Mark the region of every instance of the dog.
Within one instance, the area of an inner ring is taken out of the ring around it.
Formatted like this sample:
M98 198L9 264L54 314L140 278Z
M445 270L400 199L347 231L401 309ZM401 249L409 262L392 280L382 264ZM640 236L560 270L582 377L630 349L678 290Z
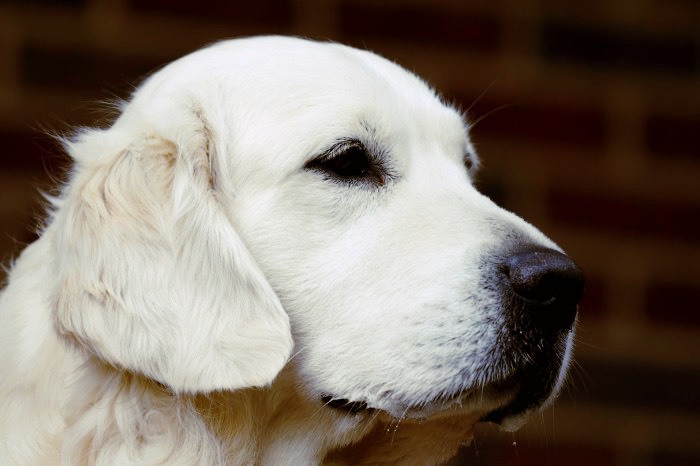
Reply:
M62 141L74 165L60 194L50 199L49 214L38 240L27 247L13 265L0 301L0 465L192 465L441 464L472 438L475 423L488 420L516 430L530 414L553 400L562 387L571 357L583 277L579 267L540 231L479 193L472 182L479 164L464 117L417 76L372 53L337 44L274 36L228 40L203 48L160 69L139 86L109 129L84 129Z

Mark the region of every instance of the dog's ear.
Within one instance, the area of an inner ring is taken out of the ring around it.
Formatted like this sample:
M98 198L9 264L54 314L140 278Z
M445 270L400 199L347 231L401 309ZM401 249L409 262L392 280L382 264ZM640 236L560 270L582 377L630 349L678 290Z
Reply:
M54 231L57 283L54 302L57 331L111 365L145 375L172 388L175 392L198 392L268 385L287 361L293 344L288 319L277 297L217 201L211 162L213 156L205 130L181 137L178 144L156 135L125 143L127 136L115 130L90 130L66 146L76 162L72 178L57 206L50 229Z

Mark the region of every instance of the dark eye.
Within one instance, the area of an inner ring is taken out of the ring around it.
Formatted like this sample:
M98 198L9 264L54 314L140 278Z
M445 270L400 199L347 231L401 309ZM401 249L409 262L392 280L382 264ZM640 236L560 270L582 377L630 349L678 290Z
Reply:
M479 164L478 165L478 160L473 154L469 153L466 153L463 159L464 163L464 165L469 173L473 175L474 173L477 169Z
M354 146L348 148L339 154L321 163L324 168L339 177L348 178L358 178L367 175L371 169L371 165L365 150L361 147Z
M383 178L377 165L370 157L362 144L345 144L335 148L320 158L313 160L306 165L306 168L320 171L330 177L340 181L349 182L371 181L379 184L383 184Z
M467 155L464 158L464 164L467 170L471 172L473 165L472 159Z

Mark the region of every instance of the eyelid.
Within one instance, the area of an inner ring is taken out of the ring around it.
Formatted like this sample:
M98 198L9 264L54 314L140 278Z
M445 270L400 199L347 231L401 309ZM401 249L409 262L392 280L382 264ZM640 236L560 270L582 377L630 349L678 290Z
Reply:
M377 157L374 151L368 148L368 146L358 139L354 138L343 138L337 140L331 145L321 151L319 155L315 156L306 163L306 167L312 166L316 164L327 162L332 160L336 157L353 148L361 149L366 155L371 165L382 170L382 172L386 171L384 161L382 157Z
M351 150L361 150L365 156L370 167L371 173L379 186L383 186L388 182L397 178L389 165L383 151L376 146L369 146L357 138L349 137L338 139L320 152L320 154L308 161L305 165L306 169L325 171L322 165L330 163L336 158Z
M329 160L341 154L351 148L360 148L366 153L370 160L374 162L374 158L371 153L362 142L356 139L347 138L339 140L335 143L328 149L324 151L322 155L315 160Z

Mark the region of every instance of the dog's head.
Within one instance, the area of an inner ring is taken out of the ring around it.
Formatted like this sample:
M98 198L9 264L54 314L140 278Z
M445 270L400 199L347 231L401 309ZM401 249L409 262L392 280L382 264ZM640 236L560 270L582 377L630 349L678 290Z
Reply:
M295 346L294 370L308 397L348 411L383 410L396 417L426 417L461 408L497 420L511 418L541 405L559 390L569 361L582 278L579 268L553 243L528 223L496 206L473 187L472 179L478 163L464 119L415 76L374 54L338 45L272 37L227 41L192 54L162 69L141 86L111 129L86 131L67 144L77 166L55 214L57 262L56 320L59 331L110 364L146 375L178 391L197 392L271 384Z

